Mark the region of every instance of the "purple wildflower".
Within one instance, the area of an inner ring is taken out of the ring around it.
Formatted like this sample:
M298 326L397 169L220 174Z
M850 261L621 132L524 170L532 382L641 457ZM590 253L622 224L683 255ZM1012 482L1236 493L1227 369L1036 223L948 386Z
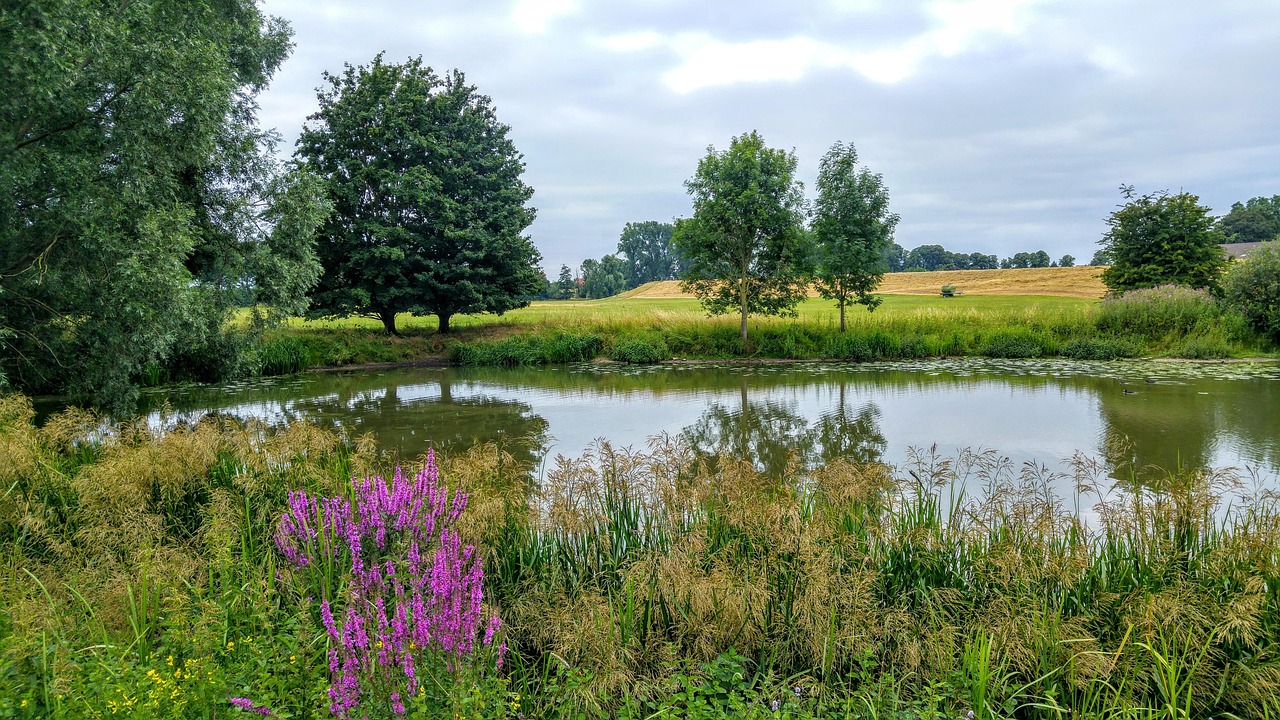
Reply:
M252 700L242 697L228 697L229 703L238 708L247 712L250 712L267 717L275 717L268 707L256 705Z
M389 480L376 476L352 479L352 499L313 498L302 492L292 492L275 534L275 545L295 571L312 572L320 560L350 562L345 594L334 602L345 606L340 624L328 600L321 602L321 619L330 639L330 709L337 718L354 717L368 693L377 692L398 716L406 712L402 699L418 690L418 670L425 660L439 658L452 671L467 663L477 646L490 647L497 641L495 666L501 668L507 645L500 640L501 619L484 611L483 572L479 556L452 528L467 504L468 496L459 490L450 496L440 484L433 453L428 455L426 466L411 476L397 468Z

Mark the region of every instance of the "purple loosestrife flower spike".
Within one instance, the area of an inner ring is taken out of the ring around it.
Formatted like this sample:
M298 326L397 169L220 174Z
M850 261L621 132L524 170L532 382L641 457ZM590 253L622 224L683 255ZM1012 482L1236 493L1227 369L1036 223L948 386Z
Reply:
M403 698L417 692L422 663L440 662L450 672L470 664L477 645L491 648L498 639L502 621L484 610L483 571L479 555L453 528L469 499L460 489L451 494L441 485L433 451L420 471L407 474L398 467L389 480L378 476L352 477L350 502L340 497L316 498L294 491L275 533L276 546L297 572L316 572L316 561L349 563L349 579L341 596L321 603L320 615L329 638L330 708L335 717L350 720L368 711L361 704L378 697L398 715L405 713ZM506 643L497 644L495 668L504 662Z

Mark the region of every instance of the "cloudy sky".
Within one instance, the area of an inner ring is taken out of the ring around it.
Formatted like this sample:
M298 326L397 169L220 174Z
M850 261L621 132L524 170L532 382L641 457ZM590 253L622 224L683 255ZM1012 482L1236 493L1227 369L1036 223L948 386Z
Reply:
M1280 0L820 0L714 2L566 0L264 0L263 9L292 23L296 48L261 99L261 122L280 131L289 150L306 116L314 111L322 71L368 63L379 50L392 62L419 55L438 72L457 67L493 101L526 162L538 218L529 230L550 274L612 251L626 221L669 220L691 212L683 186L710 144L722 150L734 136L757 129L771 146L795 150L807 194L812 196L819 158L836 140L854 143L864 164L883 175L900 220L896 240L906 248L939 243L951 250L1009 255L1039 249L1088 261L1126 182L1141 191L1188 190L1221 215L1237 200L1280 194Z

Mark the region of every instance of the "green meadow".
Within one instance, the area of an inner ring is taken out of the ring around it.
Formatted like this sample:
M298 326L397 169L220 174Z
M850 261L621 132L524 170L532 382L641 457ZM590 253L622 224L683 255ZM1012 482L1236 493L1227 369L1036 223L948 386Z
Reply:
M693 298L615 298L586 301L540 301L504 315L458 316L449 334L437 334L435 318L404 314L398 321L402 336L388 336L374 319L292 320L266 335L260 347L258 372L269 375L294 372L313 367L338 367L370 363L452 363L468 365L536 365L608 358L631 362L651 362L668 359L813 359L861 361L963 356L1013 358L1060 357L1101 360L1131 357L1210 359L1274 355L1276 346L1252 330L1244 319L1202 294L1147 297L1139 296L1103 301L1055 296L967 295L950 298L921 295L885 295L883 304L872 313L857 307L848 316L848 332L841 333L833 304L813 297L801 303L795 317L752 317L746 344L738 337L735 317L708 317Z

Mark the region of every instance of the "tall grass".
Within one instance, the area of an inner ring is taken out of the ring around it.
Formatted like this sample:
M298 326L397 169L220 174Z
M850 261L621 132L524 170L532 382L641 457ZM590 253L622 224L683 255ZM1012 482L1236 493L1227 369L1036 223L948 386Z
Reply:
M427 362L500 366L532 366L608 357L624 362L654 362L670 358L764 358L868 361L954 356L1025 357L1066 357L1098 360L1140 356L1167 356L1205 359L1275 352L1275 345L1255 332L1237 312L1224 309L1202 292L1178 288L1157 288L1099 302L1072 298L1021 296L969 296L947 299L893 295L874 313L856 312L848 318L848 332L840 332L835 313L827 302L811 298L800 305L798 318L753 318L744 344L733 318L707 318L694 299L610 299L595 301L543 302L503 315L462 318L449 336L436 334L433 319L405 316L400 323L404 334L393 338L362 320L293 322L264 336L256 347L242 352L241 373L270 375L290 373L317 366L333 367L367 363ZM192 376L172 363L147 367L143 380L152 385Z
M440 482L471 497L457 528L483 554L487 604L501 615L511 653L501 675L456 688L449 717L671 717L1122 718L1275 717L1280 675L1280 514L1275 494L1259 492L1223 511L1221 498L1240 487L1236 473L1177 467L1150 479L1120 461L1075 458L1065 476L1031 465L1016 467L993 450L948 457L918 449L901 468L837 460L812 470L796 461L779 481L735 457L702 457L668 437L639 452L600 444L582 458L558 458L539 476L492 447L478 447L441 460ZM288 718L326 717L327 641L314 590L284 568L271 540L291 489L334 498L352 492L349 479L386 471L389 460L367 441L350 441L301 423L276 430L212 420L162 433L129 424L104 434L100 419L83 413L63 414L37 429L27 400L7 395L0 405L0 715L25 718L138 717L232 718L231 697L246 697ZM1080 490L1064 498L1053 491L1066 485Z

